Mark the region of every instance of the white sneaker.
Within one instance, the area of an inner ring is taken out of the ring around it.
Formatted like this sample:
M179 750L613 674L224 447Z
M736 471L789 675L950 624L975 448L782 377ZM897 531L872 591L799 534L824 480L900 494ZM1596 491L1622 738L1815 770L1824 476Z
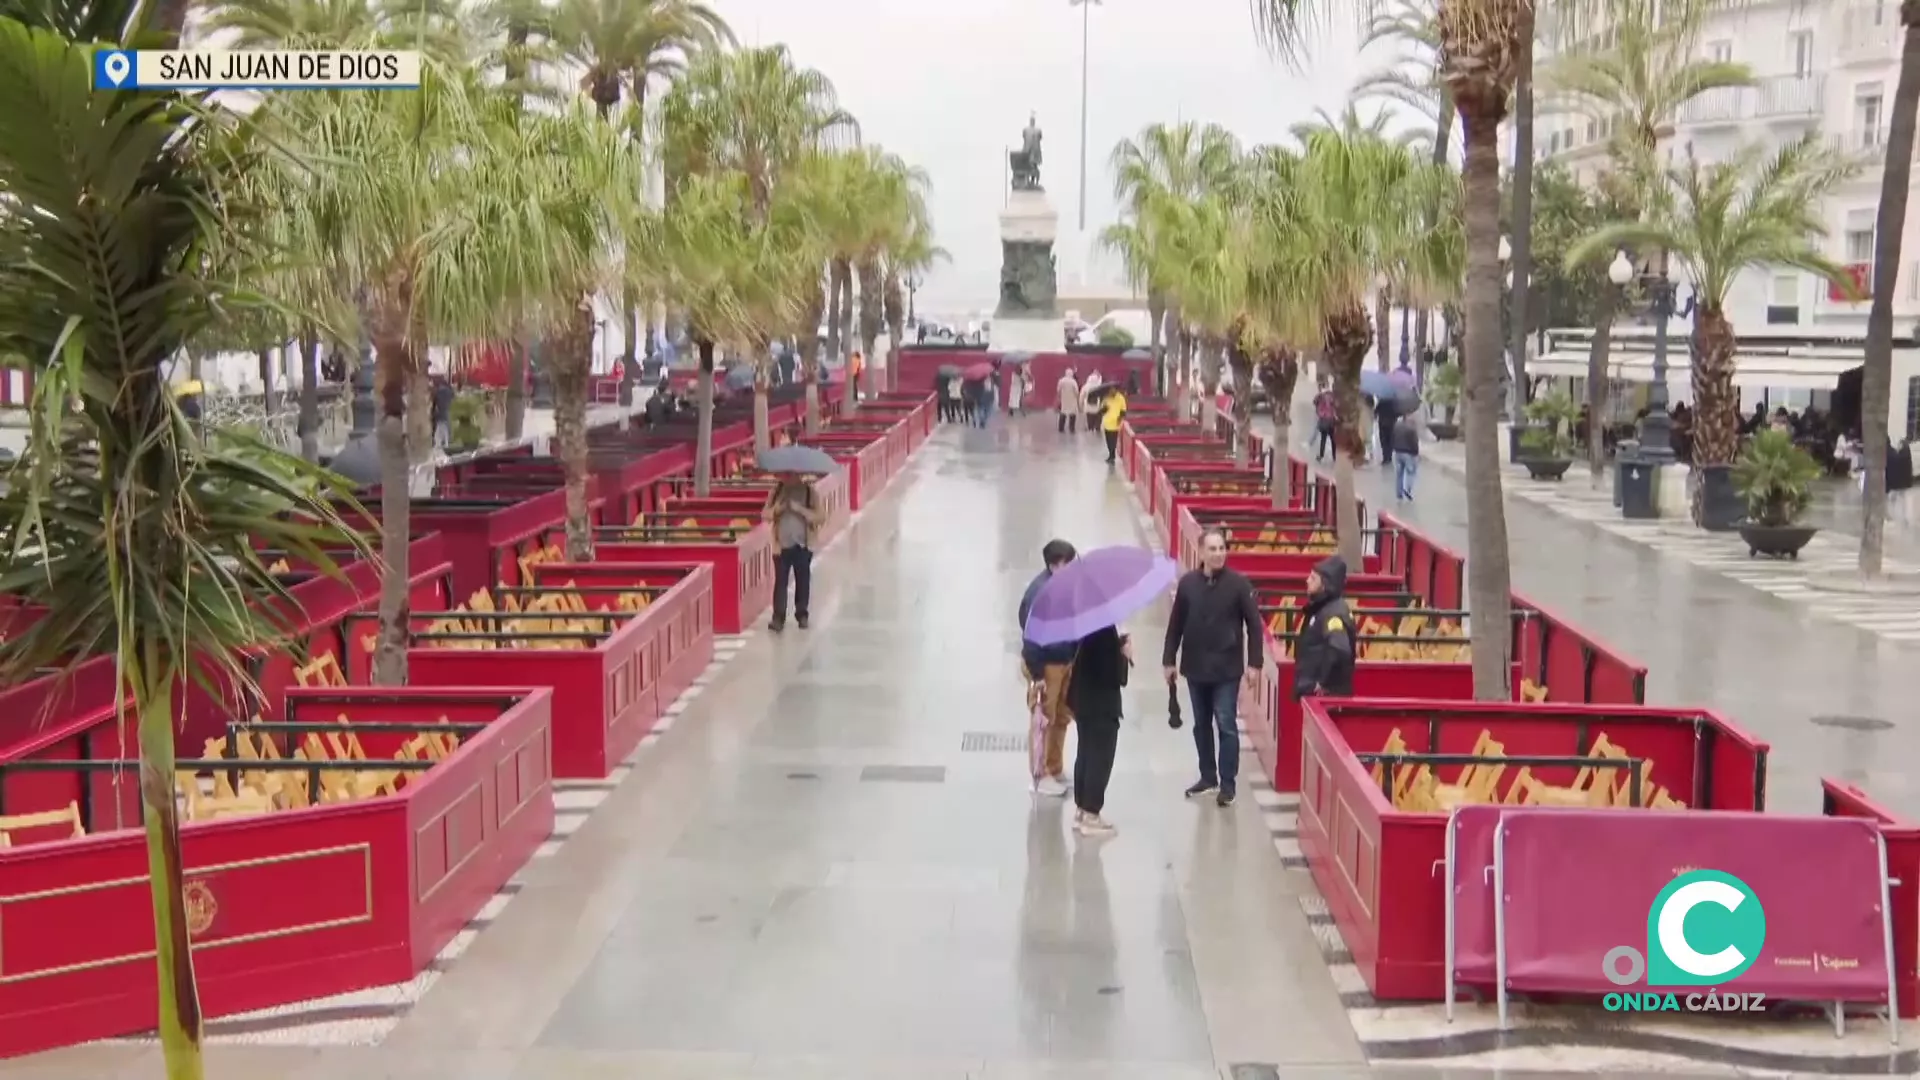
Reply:
M1074 826L1075 831L1082 836L1097 837L1111 836L1117 833L1117 829L1110 823L1100 816L1081 813L1076 819Z
M1069 788L1059 780L1051 777L1042 777L1033 783L1033 793L1048 797L1063 798L1069 793Z

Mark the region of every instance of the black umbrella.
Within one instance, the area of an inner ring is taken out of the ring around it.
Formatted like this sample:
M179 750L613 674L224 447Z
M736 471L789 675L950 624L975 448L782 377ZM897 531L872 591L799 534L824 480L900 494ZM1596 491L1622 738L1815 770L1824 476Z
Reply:
M360 486L370 486L378 483L380 479L379 452L375 438L371 436L361 436L351 439L326 465L331 471Z
M1168 726L1175 731L1181 729L1184 723L1178 695L1177 681L1169 679L1168 684Z
M1133 348L1125 351L1121 354L1123 360L1133 361L1152 360L1151 354L1148 350Z

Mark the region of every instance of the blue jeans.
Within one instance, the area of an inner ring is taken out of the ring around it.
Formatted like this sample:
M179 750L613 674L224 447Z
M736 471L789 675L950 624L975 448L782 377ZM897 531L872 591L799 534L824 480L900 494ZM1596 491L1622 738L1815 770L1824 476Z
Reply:
M1188 682L1194 725L1193 732L1202 780L1219 785L1223 790L1231 791L1235 789L1240 751L1237 727L1237 707L1240 682L1236 679L1222 682Z
M992 398L982 398L977 413L977 426L985 429L994 410L994 402Z
M1419 455L1397 452L1394 456L1396 479L1396 496L1402 499L1411 499L1413 495L1413 485L1418 473Z

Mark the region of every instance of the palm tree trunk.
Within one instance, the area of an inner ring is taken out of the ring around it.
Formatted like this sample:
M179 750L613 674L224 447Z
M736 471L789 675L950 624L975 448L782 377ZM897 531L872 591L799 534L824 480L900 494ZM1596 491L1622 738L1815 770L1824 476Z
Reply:
M1502 408L1500 319L1501 269L1497 251L1500 226L1499 120L1505 102L1495 98L1473 113L1463 107L1460 115L1464 146L1463 207L1467 253L1464 366L1466 491L1468 515L1468 583L1475 698L1503 701L1511 699L1510 555L1502 486L1498 425Z
M1218 437L1218 422L1217 397L1220 364L1219 353L1220 346L1209 334L1199 340L1202 387L1201 391L1200 414L1202 430L1210 437Z
M1283 510L1290 506L1292 498L1289 460L1292 420L1292 403L1300 369L1299 355L1282 352L1262 364L1261 380L1267 391L1272 414L1273 432L1269 453L1271 462L1269 482L1273 510Z
M771 382L770 360L768 355L770 346L767 341L757 338L752 342L754 373L752 386L753 402L753 435L756 452L764 451L771 448L770 407L769 397Z
M820 339L818 329L830 297L832 286L830 282L823 285L817 282L809 294L802 335L796 345L799 350L798 370L802 378L805 407L804 430L807 435L817 435L820 430L821 420L819 388L818 384Z
M1702 305L1696 313L1692 345L1692 384L1695 404L1692 459L1696 472L1701 466L1731 465L1738 453L1739 399L1733 383L1736 343L1734 329L1721 308ZM1697 494L1702 488L1696 483L1694 489Z
M1157 390L1162 397L1170 399L1174 394L1165 362L1166 356L1164 323L1166 312L1165 304L1157 294L1149 292L1148 307L1150 317L1149 340L1150 353L1158 381Z
M516 335L509 345L506 379L505 437L509 441L519 440L523 435L526 407L527 346L520 336Z
M174 696L167 665L156 644L136 632L135 656L122 656L122 669L133 688L138 720L143 827L147 851L156 944L155 967L159 981L157 1033L162 1046L168 1080L200 1080L204 1075L202 1048L204 1030L184 901L184 878L175 777L175 747L172 702Z
M1236 344L1227 349L1228 362L1233 375L1236 390L1232 407L1234 461L1237 466L1245 467L1251 462L1251 407L1253 375L1252 357Z
M711 483L711 461L713 437L713 376L715 367L714 342L703 336L695 336L699 360L696 392L697 412L697 430L694 467L695 497L704 498L709 496Z
M1376 364L1379 372L1388 372L1391 367L1391 291L1387 288L1380 288L1374 299L1374 316Z
M1365 459L1367 436L1362 424L1359 382L1361 372L1372 341L1367 312L1357 298L1350 308L1326 320L1323 358L1332 372L1335 413L1335 468L1336 532L1340 554L1351 568L1362 565L1362 528L1355 489L1355 462Z
M588 495L589 477L589 454L586 432L587 402L594 324L592 301L589 296L577 309L574 316L549 344L553 352L548 370L553 383L555 450L563 465L566 551L569 562L585 562L593 560L593 544Z
M298 423L302 458L311 462L317 462L319 457L319 366L318 351L321 345L310 328L301 338L299 344L301 352L300 362L301 382Z
M1858 565L1862 577L1878 577L1883 573L1887 494L1885 469L1888 449L1893 318L1892 305L1901 262L1910 177L1916 133L1916 114L1920 112L1920 0L1904 0L1899 13L1904 28L1901 66L1890 114L1887 153L1877 216L1872 298L1868 321L1861 395L1862 452L1865 466L1862 532Z
M412 372L408 388L407 421L411 464L422 464L431 459L433 451L431 406L432 386L423 362Z
M1513 117L1514 145L1511 246L1510 338L1508 345L1512 360L1514 420L1520 420L1520 409L1530 397L1526 371L1529 319L1529 293L1531 266L1531 185L1532 181L1534 101L1532 72L1533 36L1531 5L1522 5L1525 25L1519 31L1520 56Z
M1431 162L1437 166L1443 166L1447 164L1455 111L1451 96L1443 89L1438 103L1439 109L1432 149Z
M837 257L831 260L829 268L826 353L829 358L842 358L846 315L851 302L851 266L848 260Z
M1596 303L1595 324L1588 362L1586 402L1588 414L1588 458L1592 482L1596 488L1605 483L1606 460L1605 443L1607 401L1609 386L1607 366L1609 356L1611 327L1614 315L1610 297L1604 296Z
M414 363L403 334L390 328L374 336L376 390L381 411L376 423L381 476L381 555L383 566L379 611L379 624L372 676L376 685L404 686L407 679L406 647L410 636L409 544L410 538L409 446L407 400Z

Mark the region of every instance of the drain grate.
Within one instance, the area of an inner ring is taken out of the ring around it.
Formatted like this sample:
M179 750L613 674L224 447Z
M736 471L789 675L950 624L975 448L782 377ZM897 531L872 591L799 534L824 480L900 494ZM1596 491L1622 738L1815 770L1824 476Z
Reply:
M1854 715L1819 715L1809 718L1813 725L1859 731L1877 731L1890 729L1895 726L1892 722L1877 717Z
M961 752L1026 752L1029 745L1027 732L968 732L963 734L961 742Z
M1278 1080L1280 1074L1276 1065L1262 1063L1236 1063L1229 1066L1229 1074L1232 1080Z
M871 765L863 768L859 778L863 782L930 783L944 783L947 769L941 766L897 765Z

